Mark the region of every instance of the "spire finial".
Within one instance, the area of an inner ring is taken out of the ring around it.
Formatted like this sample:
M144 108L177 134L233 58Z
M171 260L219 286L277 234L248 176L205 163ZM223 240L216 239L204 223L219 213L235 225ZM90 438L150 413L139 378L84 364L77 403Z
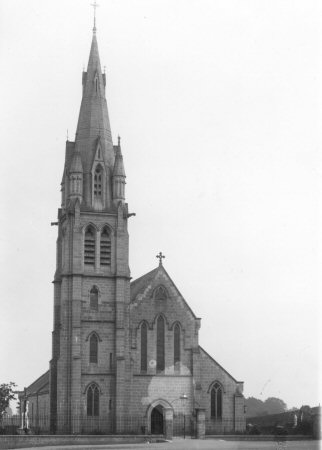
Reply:
M162 266L162 259L166 258L165 257L165 255L163 255L161 251L160 251L158 255L156 255L156 258L160 259L159 260L159 266Z
M120 135L118 135L118 147L120 147L121 139Z
M94 21L93 34L96 34L96 9L99 5L97 4L96 0L95 0L93 4L90 5L93 6L94 12Z

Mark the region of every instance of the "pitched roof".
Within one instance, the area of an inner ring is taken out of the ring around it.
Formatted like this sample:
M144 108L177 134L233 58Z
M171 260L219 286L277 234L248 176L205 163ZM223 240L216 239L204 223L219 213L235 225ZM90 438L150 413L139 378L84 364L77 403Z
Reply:
M165 269L163 265L160 265L154 269L146 274L135 280L131 282L130 291L131 302L134 301L138 293L146 287L150 283L151 283L159 271L162 271L166 276L175 288L178 294L181 298L183 303L190 312L195 319L197 319L197 317L192 310L186 301Z
M42 375L26 388L27 396L33 395L38 393L48 386L49 386L49 370Z
M238 381L225 369L208 353L199 345L199 349L209 358L229 376L234 382L239 383L245 383L242 381Z
M134 301L136 296L141 290L142 289L153 280L158 270L158 267L144 275L132 281L130 287L130 291L131 301Z

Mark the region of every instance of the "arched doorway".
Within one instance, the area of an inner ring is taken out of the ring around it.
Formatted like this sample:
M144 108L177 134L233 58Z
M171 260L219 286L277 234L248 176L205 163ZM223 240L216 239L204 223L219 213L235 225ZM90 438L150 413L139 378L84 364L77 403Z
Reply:
M164 427L163 408L160 404L158 405L152 409L151 414L151 434L163 434L164 432Z

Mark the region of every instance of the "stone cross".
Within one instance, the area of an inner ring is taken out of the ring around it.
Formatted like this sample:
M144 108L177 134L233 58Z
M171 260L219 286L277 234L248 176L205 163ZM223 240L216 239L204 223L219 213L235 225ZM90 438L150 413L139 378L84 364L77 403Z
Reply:
M161 251L160 251L158 255L156 255L156 258L160 259L159 260L159 264L161 267L162 263L162 259L166 258L165 257L165 255L163 255Z
M94 30L96 30L96 9L99 5L97 4L96 0L95 0L93 4L90 5L93 6L94 12Z

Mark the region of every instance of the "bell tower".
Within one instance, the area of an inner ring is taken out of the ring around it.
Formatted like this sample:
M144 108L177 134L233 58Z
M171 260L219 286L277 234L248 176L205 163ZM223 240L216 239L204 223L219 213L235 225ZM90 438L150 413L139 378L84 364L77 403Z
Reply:
M88 421L103 420L107 431L117 431L118 418L124 414L126 393L128 388L127 376L130 372L128 350L128 305L130 301L130 273L128 261L128 208L125 202L125 173L120 141L113 145L105 92L106 86L106 74L102 74L94 21L93 33L87 71L82 74L82 98L74 142L66 140L65 161L61 186L62 199L58 214L57 259L54 280L54 320L52 338L52 358L50 364L50 425L53 432L77 433L86 428Z

